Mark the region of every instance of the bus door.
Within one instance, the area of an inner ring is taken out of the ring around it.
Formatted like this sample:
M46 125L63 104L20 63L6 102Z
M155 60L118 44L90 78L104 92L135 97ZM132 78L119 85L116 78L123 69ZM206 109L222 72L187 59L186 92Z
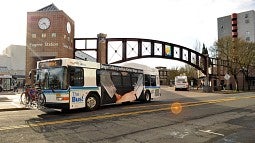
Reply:
M84 92L84 71L82 67L77 67L69 66L68 69L69 85L69 93L70 101L69 99L70 105L70 109L74 109L81 108L85 107L85 100L86 96Z

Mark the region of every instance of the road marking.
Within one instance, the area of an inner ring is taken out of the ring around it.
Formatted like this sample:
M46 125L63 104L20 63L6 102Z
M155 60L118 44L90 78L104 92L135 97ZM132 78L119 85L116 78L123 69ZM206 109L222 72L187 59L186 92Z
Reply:
M205 104L212 103L222 102L229 101L233 101L241 99L254 98L255 98L255 96L248 96L244 97L231 97L223 99L211 100L200 101L188 102L179 102L180 104L185 105L182 107L189 107L193 105L198 105L203 105L204 102ZM172 104L171 102L170 104L168 103L164 104L160 104L146 105L139 106L125 107L122 109L134 109L153 107L164 106L168 106ZM178 102L177 101L172 102L174 103ZM188 105L191 104L192 104L192 105Z
M172 105L170 104L165 104L163 105L168 105L167 107L155 109L146 110L129 112L123 113L111 114L107 114L103 115L86 117L80 118L67 119L63 120L56 121L42 122L24 125L11 126L5 127L0 127L0 131L3 131L17 129L33 127L45 126L50 125L62 124L66 123L77 122L81 122L86 121L103 119L110 118L125 116L142 114L147 113L162 111L171 111L171 109L169 105ZM195 102L191 102L181 103L183 106L181 107L189 107L202 105L218 103L224 102L237 100L251 98L255 98L255 96L251 96L247 97L233 98L228 98L216 100L211 100ZM139 108L141 107L136 107Z
M122 113L106 115L93 116L89 117L79 118L70 119L55 121L46 122L36 123L25 125L21 125L5 127L0 127L0 131L10 130L12 129L16 129L32 127L44 126L48 125L52 125L68 123L75 122L79 122L93 120L103 119L117 117L132 115L141 114L145 113L156 112L160 111L169 110L169 107L165 108L161 108L157 109L147 110L132 112Z
M220 136L223 136L224 138L224 134L220 134L220 133L213 132L210 130L198 130L205 133L207 133L212 134Z
M189 132L186 131L182 133L183 132L176 131L172 131L174 132L170 132L170 135L176 137L177 138L181 138L182 140L185 136L189 135Z

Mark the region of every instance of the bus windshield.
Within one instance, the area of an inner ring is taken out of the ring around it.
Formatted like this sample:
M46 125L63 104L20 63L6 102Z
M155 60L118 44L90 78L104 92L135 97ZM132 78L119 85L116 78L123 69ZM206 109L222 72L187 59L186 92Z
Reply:
M39 83L41 88L44 89L52 89L57 90L66 89L68 88L67 79L67 68L63 67L58 67L56 68L51 68L39 69L37 72L37 80Z
M176 82L181 83L186 83L187 82L185 78L180 78L176 80L178 81Z

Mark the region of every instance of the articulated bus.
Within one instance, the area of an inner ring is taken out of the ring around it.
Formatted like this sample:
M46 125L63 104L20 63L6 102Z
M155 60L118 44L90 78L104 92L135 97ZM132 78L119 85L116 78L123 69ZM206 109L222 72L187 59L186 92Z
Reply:
M148 67L148 66L140 64L134 63L126 63L122 65L126 67L137 68L143 70L144 78L144 86L145 94L150 94L150 96L145 96L147 97L156 98L160 96L160 86L159 73L158 69Z
M154 90L159 87L158 81L155 73L150 74L148 71L145 75L142 69L119 66L102 64L94 62L65 58L58 58L56 59L43 60L37 62L37 68L36 81L39 85L44 93L46 98L45 107L67 110L72 109L85 108L88 110L95 110L103 105L112 104L120 104L126 102L132 102L137 101L146 102L150 102L152 98L160 97L159 90Z

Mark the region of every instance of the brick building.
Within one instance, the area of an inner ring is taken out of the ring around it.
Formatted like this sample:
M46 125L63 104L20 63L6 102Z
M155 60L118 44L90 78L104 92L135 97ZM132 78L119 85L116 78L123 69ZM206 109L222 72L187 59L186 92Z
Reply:
M239 13L234 13L230 15L225 16L217 18L218 30L218 39L228 36L232 36L232 38L240 38L247 41L248 42L255 42L255 11L253 10L249 10L251 11L247 11ZM250 85L250 89L254 90L255 88L255 71L254 67L252 67L247 71L249 71L249 74L247 78L246 76L242 73L248 70L246 69L242 68L236 70L239 70L237 77L239 85L239 89L243 90L247 90L248 88L248 84ZM227 72L228 72L226 67L214 67L212 73L214 75L218 75L217 79L214 79L212 83L213 83L214 86L224 85L228 85L229 87L227 88L231 89L234 89L234 79L232 75L231 74L229 80L225 80L227 79L225 77ZM220 64L225 64L223 63L217 63Z
M27 27L26 50L26 75L28 75L31 70L36 68L36 62L40 60L65 57L68 58L73 58L73 52L74 26L74 22L64 11L60 10L53 4L52 4L45 7L34 12L27 12ZM31 84L32 81L26 78L26 83Z
M159 70L160 85L169 85L170 83L168 76L168 75L170 71L165 67L159 67L161 66L155 68Z

